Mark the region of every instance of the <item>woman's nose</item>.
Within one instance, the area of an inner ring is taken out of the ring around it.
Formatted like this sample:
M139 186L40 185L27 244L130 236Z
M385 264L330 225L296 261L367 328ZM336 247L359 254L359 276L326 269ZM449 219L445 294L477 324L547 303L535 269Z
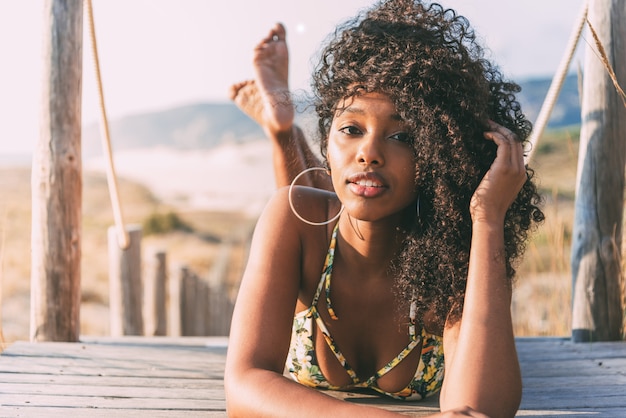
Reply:
M357 155L357 159L360 164L373 165L380 165L384 164L384 160L382 146L381 142L376 135L367 135L362 138Z

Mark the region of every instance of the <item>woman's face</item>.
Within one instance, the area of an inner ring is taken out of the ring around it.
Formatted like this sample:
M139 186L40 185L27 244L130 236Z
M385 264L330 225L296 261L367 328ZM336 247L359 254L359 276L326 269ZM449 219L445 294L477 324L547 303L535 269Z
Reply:
M417 196L414 180L415 176L415 159L412 146L413 139L409 136L407 127L396 111L395 107L387 95L379 93L368 93L352 97L340 103L333 119L329 133L327 155L335 191L351 216L366 221L373 221L397 214L415 201Z

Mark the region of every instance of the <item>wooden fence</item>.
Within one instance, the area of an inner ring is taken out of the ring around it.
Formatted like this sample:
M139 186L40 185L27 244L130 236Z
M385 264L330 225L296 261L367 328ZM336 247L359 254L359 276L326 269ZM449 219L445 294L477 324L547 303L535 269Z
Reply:
M141 228L134 225L127 227L130 243L126 249L119 248L115 227L109 228L108 238L109 243L110 318L111 336L136 335L159 336L225 336L229 334L231 318L237 291L238 279L242 275L244 262L247 258L247 246L248 240L245 234L237 234L220 245L209 273L206 277L199 276L186 265L177 263L170 266L166 251L154 250L145 255L146 260L142 260L141 241Z

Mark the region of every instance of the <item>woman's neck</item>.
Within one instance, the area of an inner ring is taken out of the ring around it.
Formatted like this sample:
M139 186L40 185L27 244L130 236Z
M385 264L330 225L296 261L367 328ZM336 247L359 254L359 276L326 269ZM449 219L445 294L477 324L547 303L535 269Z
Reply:
M370 268L374 271L383 270L388 270L391 263L401 250L406 234L405 229L399 219L389 219L373 222L363 221L353 218L346 214L340 218L339 224L338 245L340 249L342 259L346 262L362 268Z

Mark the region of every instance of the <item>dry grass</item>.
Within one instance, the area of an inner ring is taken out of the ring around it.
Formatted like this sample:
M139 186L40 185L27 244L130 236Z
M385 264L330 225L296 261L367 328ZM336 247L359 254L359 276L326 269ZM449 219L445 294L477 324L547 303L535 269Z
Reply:
M551 335L560 336L570 335L571 300L570 246L572 233L573 209L578 142L578 130L574 129L548 133L541 140L533 162L542 192L546 199L545 207L546 221L534 235L528 246L526 256L518 268L512 310L516 335L521 336ZM6 220L0 224L5 241L0 253L0 272L2 303L0 338L3 329L6 342L28 338L30 263L30 169L0 169L0 212ZM247 236L240 235L250 231L251 220L237 213L221 213L197 211L187 212L175 211L183 220L194 228L194 233L176 232L163 235L144 237L142 246L145 255L159 249L166 251L169 265L185 264L202 277L208 274L221 242L235 239L233 256L237 266L228 278L231 288L236 289L247 254ZM85 173L83 196L83 236L81 333L87 335L108 335L107 228L113 223L105 177ZM160 202L146 189L138 184L120 180L120 191L126 223L141 223L154 212L164 213L173 209Z
M545 199L544 212L546 216L545 222L533 236L528 245L526 254L519 268L513 299L512 309L515 332L517 336L536 336L540 335L561 336L571 335L571 283L570 254L574 208L574 201L579 131L575 129L565 129L557 132L550 132L540 140L539 147L531 164L535 170L540 190Z
M0 168L0 214L4 214L7 221L0 223L0 232L5 238L0 254L0 296L1 316L0 331L7 343L29 339L30 273L30 239L31 221L30 168ZM83 182L82 254L81 267L81 335L105 335L109 334L108 299L109 288L108 279L107 229L114 224L105 176L85 172ZM160 249L167 252L168 265L174 268L180 265L187 265L200 276L206 275L211 266L219 244L229 237L235 226L248 225L252 222L240 214L232 213L198 212L176 212L184 221L193 227L194 232L175 232L158 236L145 236L142 242L143 258L148 257L153 251ZM140 224L155 212L164 213L175 209L161 203L144 186L121 179L119 185L125 220L127 224Z

